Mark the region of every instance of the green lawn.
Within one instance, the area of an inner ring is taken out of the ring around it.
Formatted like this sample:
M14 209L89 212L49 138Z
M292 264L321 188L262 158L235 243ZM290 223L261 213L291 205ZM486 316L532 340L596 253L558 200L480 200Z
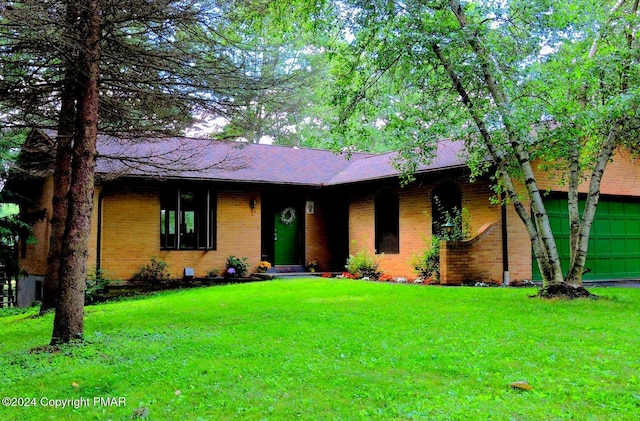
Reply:
M48 343L53 317L31 318L34 313L0 317L0 364L3 376L0 396L35 399L36 407L0 407L1 420L121 420L140 416L150 420L301 419L345 420L362 419L491 420L640 420L640 289L599 288L593 291L606 298L595 301L545 301L527 298L536 290L501 288L450 288L314 278L194 289L88 307L86 313L86 344L64 347L55 354L29 351ZM43 408L43 403L53 405L54 399L67 400L86 398L81 408ZM534 389L527 392L509 388L513 381L528 381ZM115 398L121 406L98 405L93 398Z

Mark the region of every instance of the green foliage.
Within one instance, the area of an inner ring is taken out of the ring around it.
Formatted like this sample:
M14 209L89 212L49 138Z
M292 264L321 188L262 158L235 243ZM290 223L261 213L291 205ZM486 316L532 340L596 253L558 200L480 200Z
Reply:
M469 211L465 208L460 209L455 207L450 210L444 210L439 198L434 196L433 201L436 206L444 216L444 223L452 225L451 232L447 233L443 228L439 226L437 221L433 221L434 232L442 232L442 235L432 235L431 244L418 254L412 256L411 263L418 275L424 278L440 279L440 243L442 240L453 241L461 241L469 238L471 234L470 224L471 218Z
M6 165L15 161L18 155L20 149L27 137L27 130L22 129L20 130L0 130L0 162Z
M36 212L30 215L19 216L19 208L16 203L19 199L16 195L4 188L0 193L0 260L10 277L21 273L15 247L16 239L20 238L28 243L34 243L31 231L31 225L45 217L44 211ZM27 134L26 130L0 130L0 164L3 168L1 178L6 179L5 169L13 165L18 155L19 148L25 141Z
M372 280L376 280L380 277L381 273L378 267L379 265L375 258L364 248L354 255L350 255L346 263L345 267L348 272L355 277L366 277Z
M108 278L104 270L93 267L91 270L87 271L86 280L85 301L85 305L93 304L107 300L106 288L112 280Z
M132 280L134 281L138 281L157 286L167 282L170 278L170 274L168 270L168 263L157 258L154 256L150 258L150 263L143 266L133 275Z
M4 317L18 315L28 313L32 313L34 312L33 307L27 307L23 308L19 307L3 307L5 308L0 308L0 317Z
M225 276L230 277L243 277L247 274L248 270L248 260L246 257L238 258L232 255L227 258Z
M8 396L25 397L75 398L114 395L126 397L126 406L84 406L80 408L2 407L3 420L42 420L63 413L67 421L95 419L131 420L138 407L148 407L149 419L175 420L194 419L273 419L277 420L304 419L527 420L637 420L640 359L629 357L637 354L637 333L640 329L640 289L600 288L596 292L606 299L551 302L528 298L534 290L527 288L439 288L363 282L343 282L313 278L165 292L147 297L86 307L88 326L84 345L66 345L47 353L53 314L34 319L37 310L1 318L0 340L0 363L3 368L3 389ZM511 389L510 383L525 380L534 388L529 393Z
M17 204L9 203L0 203L0 218L10 217L13 216L17 216L19 213L19 208Z
M0 262L4 265L4 269L10 277L12 277L22 273L19 263L18 253L16 251L16 240L20 238L28 244L34 244L35 240L32 235L32 224L43 219L46 214L44 210L33 212L29 214L21 215L17 213L17 206L9 202L16 199L12 193L5 190L0 193L0 234Z
M460 2L466 26L462 27L448 2L426 2L410 0L398 3L346 1L342 3L343 33L349 34L348 46L332 50L333 96L340 116L338 129L349 141L359 142L372 130L387 139L399 150L398 166L410 178L413 171L433 158L436 142L445 139L460 139L465 141L469 164L474 178L492 168L487 165L488 143L505 159L514 179L519 173L510 142L517 138L533 158L540 157L566 177L569 145L579 142L581 170L591 170L614 121L625 127L618 133L621 143L637 150L640 71L636 65L640 57L636 33L637 16L632 2L627 2L612 13L613 2L595 2L588 0L561 2L512 0L500 2ZM465 104L435 50L436 45L472 101ZM484 71L491 76L506 96L507 105L503 106L494 99ZM473 115L479 116L490 133L489 139L483 139ZM486 56L473 50L473 42L477 42ZM598 46L593 57L588 53L593 45Z
M210 112L216 115L232 116L243 111L240 106L253 96L260 97L290 80L284 77L279 80L267 77L263 80L255 74L261 70L259 64L269 65L270 51L255 49L252 34L258 39L272 40L274 31L263 33L256 28L270 28L268 6L262 2L195 2L130 0L124 8L119 1L102 1L100 12L103 35L101 39L101 89L112 94L100 98L100 128L102 132L147 134L155 132L177 134L193 123L193 114ZM0 126L9 125L33 127L39 125L55 126L59 113L59 101L50 100L61 96L66 62L77 56L79 43L74 25L65 26L68 3L36 0L19 0L6 7L0 5L0 67L3 77L0 81L0 113L3 117Z
M425 279L431 278L434 280L440 280L440 244L441 238L433 235L430 247L425 248L422 252L413 256L411 260L412 265L419 276Z
M433 221L433 227L436 232L442 232L442 239L450 241L459 241L467 239L471 236L471 231L470 227L471 219L470 212L465 208L460 209L456 207L449 210L444 210L438 198L434 197L433 199L437 207L439 207L444 217L444 224L452 225L451 231L449 234L442 226L438 226L438 221Z
M217 277L219 273L219 270L216 268L212 268L206 272L206 277L211 277L209 278Z

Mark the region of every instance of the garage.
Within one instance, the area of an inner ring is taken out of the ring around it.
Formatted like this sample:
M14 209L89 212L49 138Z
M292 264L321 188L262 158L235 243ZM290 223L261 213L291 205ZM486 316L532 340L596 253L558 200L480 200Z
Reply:
M636 279L640 278L640 203L636 201L625 201L620 199L603 197L600 201L590 236L588 254L585 267L590 270L584 275L584 280L603 280ZM568 269L570 255L569 238L569 223L566 198L551 198L545 201L561 260L564 274ZM533 280L541 280L540 272L534 256L533 267ZM583 207L581 202L581 213Z

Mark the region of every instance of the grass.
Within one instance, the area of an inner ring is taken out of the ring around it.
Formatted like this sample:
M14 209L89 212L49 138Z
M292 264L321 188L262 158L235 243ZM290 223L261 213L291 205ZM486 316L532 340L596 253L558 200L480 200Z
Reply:
M0 364L3 376L0 396L36 398L37 407L0 407L1 420L121 420L140 417L151 420L290 419L355 420L359 419L494 420L631 420L640 418L640 289L599 288L596 292L605 298L595 301L545 301L527 298L534 290L501 288L445 288L316 278L205 288L160 293L149 297L88 307L86 311L86 344L65 346L53 353L32 351L48 343L53 317L32 318L36 311L0 317ZM43 407L41 398L48 401L86 398L89 403L81 407ZM92 398L124 398L120 406L95 404ZM534 389L522 392L508 387L514 381L527 381Z

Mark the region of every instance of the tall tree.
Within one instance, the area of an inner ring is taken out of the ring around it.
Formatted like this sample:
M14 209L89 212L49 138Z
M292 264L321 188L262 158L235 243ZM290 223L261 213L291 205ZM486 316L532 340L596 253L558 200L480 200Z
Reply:
M232 60L232 48L224 35L216 31L233 2L204 2L192 0L177 1L109 0L85 2L77 0L24 0L2 6L0 20L0 67L3 76L0 80L0 108L6 125L17 127L58 127L54 185L54 208L56 225L52 232L51 252L48 261L52 263L47 272L45 308L57 307L52 343L66 342L82 336L82 307L96 155L95 144L97 131L130 135L134 142L136 136L163 133L176 134L190 122L192 113L199 108L229 114L234 107L232 96L251 86L251 81Z
M68 196L65 228L60 252L59 279L59 297L56 309L51 344L65 343L77 339L82 339L84 328L84 299L86 283L86 269L93 202L94 180L96 157L96 143L98 131L99 82L100 74L101 34L100 0L83 1L77 4L70 0L67 7L77 10L77 34L81 42L77 61L75 127L73 141L70 184Z
M372 117L366 121L398 140L400 148L400 166L409 173L432 156L434 142L444 137L464 137L471 155L470 163L477 173L487 169L485 156L491 156L498 187L504 190L527 229L543 279L543 295L559 293L586 295L582 282L590 228L595 214L602 176L615 148L623 143L622 133L638 135L638 113L640 77L636 66L639 50L635 37L638 26L638 1L595 2L531 1L462 2L457 0L360 2L342 2L345 27L354 37L338 78L340 89L337 99L342 108L341 133L357 133L361 126L363 114ZM563 271L532 160L557 161L561 158L572 171L563 175L569 182L572 229L572 257L567 274ZM583 215L577 212L578 182L586 173L590 183ZM532 210L531 215L520 193L524 194Z
M305 89L318 83L317 67L310 64L315 54L311 46L313 33L303 20L297 21L295 15L290 14L297 9L287 2L258 0L239 2L227 16L229 25L226 29L233 38L232 43L237 46L233 61L244 70L254 83L251 89L245 90L234 98L238 106L235 113L228 117L220 136L226 138L242 138L253 143L258 143L265 137L279 144L299 144L299 139L294 127L303 114L309 99L304 93Z
M76 64L80 48L74 44L63 58L65 62L60 97L60 110L58 120L54 167L53 175L54 179L52 199L51 231L45 276L40 313L42 315L51 310L56 308L60 291L59 287L60 281L59 273L69 201L67 195L71 183L72 139L74 133L76 96L78 71ZM79 17L78 4L68 4L65 19L65 38L70 42L76 38L77 24Z

